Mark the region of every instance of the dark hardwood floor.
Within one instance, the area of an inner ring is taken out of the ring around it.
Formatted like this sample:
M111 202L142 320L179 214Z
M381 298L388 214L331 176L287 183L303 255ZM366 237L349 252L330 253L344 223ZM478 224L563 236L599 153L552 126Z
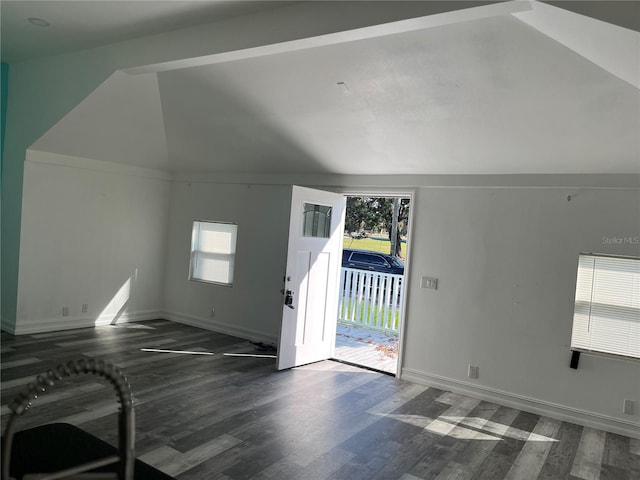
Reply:
M256 353L253 345L242 339L160 320L133 324L13 337L2 332L2 426L6 424L9 403L34 376L70 359L101 358L119 366L129 378L135 398L137 455L144 461L179 479L273 479L284 480L433 479L640 479L640 441L560 421L396 379L392 377L329 361L281 372L276 371L274 359L222 356L222 352ZM115 445L117 436L115 416L117 405L111 387L96 377L73 377L36 400L32 409L17 422L20 429L51 422L69 422ZM142 352L140 348L152 348L216 352L213 356Z

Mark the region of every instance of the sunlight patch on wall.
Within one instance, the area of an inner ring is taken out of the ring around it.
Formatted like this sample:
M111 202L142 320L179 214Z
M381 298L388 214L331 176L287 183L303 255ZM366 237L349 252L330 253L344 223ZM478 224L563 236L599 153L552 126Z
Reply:
M96 320L95 323L96 326L101 325L115 324L122 315L122 314L126 312L128 303L131 295L131 287L132 279L128 278L123 284Z

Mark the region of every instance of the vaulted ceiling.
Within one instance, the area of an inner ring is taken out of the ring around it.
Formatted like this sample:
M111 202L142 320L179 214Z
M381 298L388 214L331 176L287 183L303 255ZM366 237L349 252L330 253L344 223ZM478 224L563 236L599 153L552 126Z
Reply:
M251 0L39 0L1 0L0 5L0 14L2 42L0 46L3 62L12 63L35 58L86 49L124 40L211 22L288 4L292 1ZM28 18L38 18L50 24L50 28L34 28Z
M435 15L412 22L396 22L341 37L330 37L234 56L193 59L115 73L31 147L38 150L162 169L174 172L393 174L623 173L640 173L640 34L636 31L538 2L508 2Z

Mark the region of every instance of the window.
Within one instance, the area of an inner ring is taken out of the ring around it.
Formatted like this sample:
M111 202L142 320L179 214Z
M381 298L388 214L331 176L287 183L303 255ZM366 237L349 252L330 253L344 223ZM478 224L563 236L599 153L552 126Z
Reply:
M190 280L194 280L225 285L232 285L234 269L237 231L237 224L202 221L194 221L192 232Z
M329 238L330 236L332 207L328 206L314 204L304 203L303 218L303 237Z
M579 257L571 347L575 351L597 352L635 358L640 358L640 258L611 256L588 254L581 254Z
M352 262L370 263L371 264L388 266L388 265L384 258L380 256L376 255L372 255L364 253L358 253L356 252L352 254L351 259Z
M390 261L394 267L400 267L404 268L404 264L396 257L391 256Z

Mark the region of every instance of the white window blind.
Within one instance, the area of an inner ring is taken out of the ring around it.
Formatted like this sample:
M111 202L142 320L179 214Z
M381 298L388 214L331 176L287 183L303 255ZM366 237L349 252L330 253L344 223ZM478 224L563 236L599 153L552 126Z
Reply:
M235 224L201 221L194 221L192 232L190 279L219 284L231 285L233 281L236 248L237 228Z
M579 258L577 278L571 348L579 351L598 352L635 358L640 358L640 258L606 256L587 254L581 254Z

